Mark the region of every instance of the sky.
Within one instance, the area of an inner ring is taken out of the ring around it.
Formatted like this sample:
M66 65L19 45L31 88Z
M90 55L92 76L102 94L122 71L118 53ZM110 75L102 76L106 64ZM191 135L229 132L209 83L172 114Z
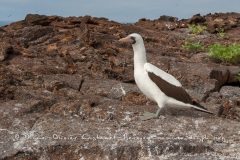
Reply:
M224 13L229 12L236 12L240 13L240 0L152 0L148 1L144 0L123 0L119 1L109 0L45 0L0 0L0 21L16 21L23 20L27 14L35 14L52 15L56 15L64 17L73 16L79 17L80 16L89 15L95 17L104 17L118 22L125 23L132 23L137 21L142 18L152 19L158 19L162 15L174 16L180 19L192 17L195 14L200 13L201 15L205 15L209 13L222 12Z

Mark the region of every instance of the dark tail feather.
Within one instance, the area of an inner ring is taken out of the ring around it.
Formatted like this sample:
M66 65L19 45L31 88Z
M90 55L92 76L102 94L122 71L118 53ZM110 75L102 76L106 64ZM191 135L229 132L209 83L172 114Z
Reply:
M211 114L215 114L209 111L203 106L198 102L195 100L193 100L192 103L194 105L207 111L199 110L197 111L199 111Z

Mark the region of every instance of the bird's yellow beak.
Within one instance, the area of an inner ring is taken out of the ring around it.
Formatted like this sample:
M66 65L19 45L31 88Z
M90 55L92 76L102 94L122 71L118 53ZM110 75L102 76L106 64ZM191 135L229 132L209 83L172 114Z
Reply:
M133 42L133 40L128 36L124 38L122 38L118 41L123 42L124 42L132 44Z

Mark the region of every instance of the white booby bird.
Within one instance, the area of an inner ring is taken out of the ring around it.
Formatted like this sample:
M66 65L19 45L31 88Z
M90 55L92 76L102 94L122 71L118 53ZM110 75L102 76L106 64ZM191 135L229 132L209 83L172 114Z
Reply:
M174 106L191 107L196 109L202 111L213 114L213 113L208 111L203 107L199 104L197 102L193 101L189 94L183 89L181 84L176 78L162 70L151 64L147 62L146 57L146 52L143 40L139 34L133 33L124 38L118 40L122 42L127 42L131 44L133 48L134 54L134 75L135 81L140 90L150 99L156 102L159 108L156 113L147 112L142 115L144 116L140 116L141 120L146 120L159 117L161 109L166 106Z

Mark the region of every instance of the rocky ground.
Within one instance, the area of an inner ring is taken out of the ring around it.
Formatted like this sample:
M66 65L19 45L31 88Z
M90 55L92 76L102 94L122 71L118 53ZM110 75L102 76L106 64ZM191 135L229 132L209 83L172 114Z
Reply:
M58 159L84 160L93 159L227 159L240 159L240 83L236 77L240 70L239 64L225 63L207 56L206 51L193 51L182 48L187 38L195 39L206 47L211 44L216 43L230 44L234 42L240 43L240 14L234 13L201 16L196 15L186 20L178 20L173 17L163 16L155 20L142 19L134 24L122 24L102 18L94 18L89 16L64 18L56 16L27 15L25 19L0 28L0 158L5 160L16 159L26 160L39 159L43 160ZM145 41L149 61L177 78L192 97L199 100L206 108L217 115L213 115L190 109L165 108L159 118L147 121L141 121L138 116L147 111L156 111L156 104L146 99L137 88L133 76L133 52L131 46L119 42L118 40L133 32L141 34ZM200 35L191 34L187 24L199 24L207 26L207 30ZM224 28L226 36L222 37L217 36L215 28Z

